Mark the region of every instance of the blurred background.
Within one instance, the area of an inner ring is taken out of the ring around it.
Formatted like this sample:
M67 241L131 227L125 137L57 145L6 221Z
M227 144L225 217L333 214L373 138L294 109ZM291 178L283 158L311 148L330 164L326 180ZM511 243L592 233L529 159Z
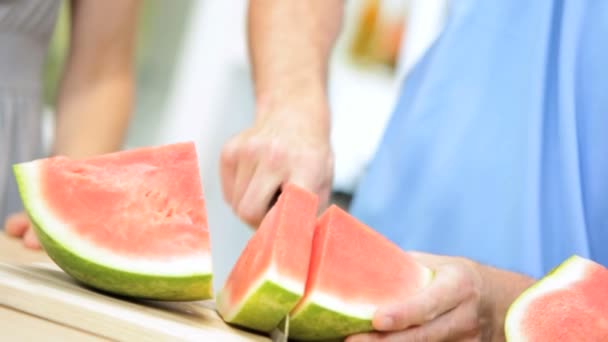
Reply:
M177 1L145 0L140 20L137 60L137 101L125 148L164 144L181 141L194 141L197 146L210 226L215 272L214 288L219 289L253 231L239 221L222 199L219 176L219 155L223 143L233 135L251 124L254 116L254 103L245 31L247 0L219 1ZM375 149L402 83L407 81L407 73L440 32L447 8L445 0L346 0L346 15L342 32L332 57L329 89L333 123L332 142L336 158L334 200L345 206ZM53 37L45 70L47 107L44 133L47 144L52 138L53 101L68 42L68 15L64 5Z

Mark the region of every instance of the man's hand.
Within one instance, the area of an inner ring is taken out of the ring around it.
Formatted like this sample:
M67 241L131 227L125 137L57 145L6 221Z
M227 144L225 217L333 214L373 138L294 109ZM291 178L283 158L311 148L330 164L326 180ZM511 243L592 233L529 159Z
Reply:
M283 1L279 0L250 0L248 14L248 39L256 103L256 116L254 125L229 141L223 148L220 169L223 190L225 199L241 219L254 227L258 226L283 183L292 182L319 195L321 209L329 198L333 173L333 157L329 141L330 119L326 86L328 62L332 47L340 29L344 5L342 0Z
M519 294L534 281L520 275L483 266L463 258L438 256L420 253L412 253L420 262L434 270L435 276L431 283L417 295L405 302L396 304L379 309L374 317L373 325L377 332L352 336L348 339L349 342L362 341L496 341L504 340L503 330L504 316L509 305Z
M40 249L40 244L37 238L36 234L28 217L24 212L22 212L13 214L6 219L5 224L5 230L8 235L15 237L23 237L23 244L27 247L33 249Z
M271 202L282 185L289 182L300 186L319 195L321 209L328 202L333 176L333 157L327 131L318 127L316 122L310 120L308 115L286 111L269 115L259 115L254 125L231 139L223 148L221 159L221 175L224 198L240 218L256 229L272 203Z

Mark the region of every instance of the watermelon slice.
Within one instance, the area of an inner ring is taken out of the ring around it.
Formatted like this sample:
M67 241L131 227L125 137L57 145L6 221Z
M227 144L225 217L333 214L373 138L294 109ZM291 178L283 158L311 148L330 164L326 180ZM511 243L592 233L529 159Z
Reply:
M413 295L429 283L432 277L432 271L418 263L408 254L376 232L334 205L329 208L320 218L315 232L312 249L311 263L304 296L290 315L289 328L289 337L300 340L321 340L341 338L351 334L373 330L371 321L375 312L379 306L397 302Z
M247 244L218 296L217 304L219 312L226 322L265 332L269 332L279 324L301 297L304 291L316 218L318 199L315 195L292 184L285 185L276 203L264 218L258 230Z
M181 143L159 147L144 148L114 153L83 160L71 160L61 156L14 165L14 169L22 199L42 245L52 259L64 270L78 280L100 290L128 296L167 300L186 300L212 298L212 268L207 220L194 143Z
M519 296L509 309L505 323L505 331L507 340L520 342L535 341L608 341L608 269L594 262L578 256L572 256L546 276Z

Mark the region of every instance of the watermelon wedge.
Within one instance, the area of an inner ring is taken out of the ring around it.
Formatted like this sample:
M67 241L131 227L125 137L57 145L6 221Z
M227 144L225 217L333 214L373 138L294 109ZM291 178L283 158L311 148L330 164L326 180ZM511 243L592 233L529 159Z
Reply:
M127 296L165 300L187 300L212 298L212 268L208 227L195 147L191 142L157 147L136 149L80 160L71 160L61 156L14 165L14 170L22 199L42 245L52 259L66 272L83 283L104 291Z
M292 184L285 185L276 203L264 218L259 228L249 241L238 259L217 299L218 311L226 322L264 332L269 332L279 324L301 297L304 291L315 224L318 201L317 196Z
M416 262L412 257L378 233L357 220L333 204L319 219L313 241L311 262L304 296L290 315L289 337L299 340L317 340L338 339L352 334L373 330L371 321L375 312L379 306L397 302L413 295L429 283L432 277L432 271Z
M509 308L505 322L505 333L508 341L518 342L535 341L608 341L608 269L590 260L577 256L572 256L534 285L522 293L516 301Z

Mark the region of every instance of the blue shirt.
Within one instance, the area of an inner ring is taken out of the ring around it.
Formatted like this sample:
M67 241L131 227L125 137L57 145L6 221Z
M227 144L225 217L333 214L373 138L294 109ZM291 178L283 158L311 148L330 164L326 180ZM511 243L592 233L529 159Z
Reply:
M376 154L358 187L351 208L353 214L405 249L468 257L487 264L539 277L574 253L608 265L608 0L453 0L449 18L443 33L410 74L403 85L400 98Z

